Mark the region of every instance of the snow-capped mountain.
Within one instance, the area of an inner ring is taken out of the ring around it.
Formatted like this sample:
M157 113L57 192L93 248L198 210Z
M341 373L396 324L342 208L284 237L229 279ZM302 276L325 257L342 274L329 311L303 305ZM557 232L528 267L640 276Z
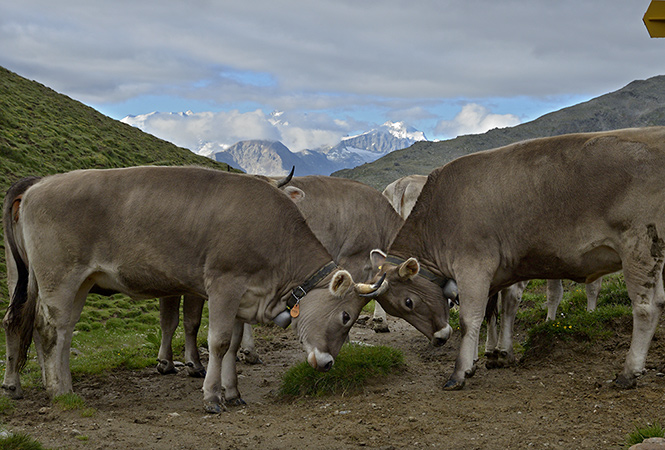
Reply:
M283 176L295 165L297 175L319 174L328 175L335 171L371 162L395 150L411 146L414 142L426 139L423 133L401 122L387 122L377 128L361 134L342 138L337 144L314 148L293 152L280 142L286 132L298 129L298 125L291 125L285 113L274 111L268 116L259 111L244 114L232 113L196 113L188 112L164 113L156 112L135 116L127 116L122 121L201 155L224 162L248 172L272 176ZM254 128L261 139L246 139ZM310 130L300 128L305 133Z
M411 146L414 142L426 140L424 133L406 125L402 122L386 122L381 127L359 135L345 138L338 144L332 147L320 150L332 161L337 162L345 167L353 167L364 163L371 162L395 150Z
M295 164L297 176L316 174L328 175L333 172L345 168L350 168L373 161L395 150L408 147L417 141L426 140L424 133L406 125L401 122L387 122L381 127L359 135L345 138L334 146L296 152L292 152L280 142L261 140L242 141L228 148L215 152L210 156L219 161L224 162L250 173L258 173L271 176L281 176L287 174Z
M222 151L217 152L213 155L215 160L226 163L234 167L240 168L247 173L267 175L268 176L282 176L288 174L293 166L297 167L298 175L304 175L312 172L304 173L308 169L312 170L309 163L306 163L299 153L293 153L285 146L280 142L276 141L258 140L248 140L239 142ZM322 158L320 162L324 163L326 158Z

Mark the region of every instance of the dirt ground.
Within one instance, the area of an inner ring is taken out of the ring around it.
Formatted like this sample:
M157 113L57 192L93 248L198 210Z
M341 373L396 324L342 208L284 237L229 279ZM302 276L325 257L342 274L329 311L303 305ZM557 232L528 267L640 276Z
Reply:
M550 349L529 353L515 368L487 370L483 363L461 392L442 391L442 386L451 371L459 345L459 332L442 348L432 348L424 337L403 320L390 319L392 333L376 334L368 325L358 324L351 330L351 340L396 347L404 351L408 369L401 374L375 381L361 393L347 396L303 399L288 403L275 397L283 372L306 357L292 330L261 326L257 331L257 348L265 364L255 366L239 363L239 387L248 404L214 416L202 412L201 379L188 378L184 372L163 377L154 369L114 372L103 377L89 377L74 383L74 390L97 412L91 417L82 417L80 411L62 411L51 406L43 390L30 388L13 413L2 420L9 430L26 432L49 448L82 449L294 449L305 448L328 449L428 449L621 449L627 433L648 422L665 418L665 378L657 369L662 365L665 334L662 322L649 354L647 373L639 381L637 390L620 391L609 384L622 366L630 339L630 322L617 327L617 336L594 346L566 341Z

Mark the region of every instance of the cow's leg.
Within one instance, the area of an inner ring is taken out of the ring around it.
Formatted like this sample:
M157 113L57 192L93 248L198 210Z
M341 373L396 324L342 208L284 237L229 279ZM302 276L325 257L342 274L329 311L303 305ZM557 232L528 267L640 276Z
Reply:
M222 400L222 360L230 346L236 321L235 319L243 289L224 277L218 277L216 281L212 281L208 289L209 325L208 336L209 358L207 370L203 385L204 408L207 413L220 413L224 408Z
M502 311L499 334L496 361L495 359L496 367L502 368L514 365L516 360L514 355L513 344L513 334L514 324L519 305L521 301L523 292L529 281L522 281L512 285L501 292L502 302Z
M654 267L654 272L658 270L658 275L655 280L648 281L650 277L636 276L630 273L631 271L624 266L624 276L628 293L632 301L633 317L633 329L631 342L623 371L617 376L615 383L617 387L626 389L636 387L636 378L643 373L648 350L659 320L662 310L665 305L665 292L663 288L662 267L662 261L659 261L658 269Z
M487 335L485 347L486 367L490 369L497 367L496 362L498 355L498 344L499 334L497 324L497 316L501 308L503 297L503 292L500 292L497 301L497 311L487 318Z
M23 393L20 381L20 374L18 364L18 356L20 352L20 334L15 330L10 331L9 329L5 328L6 346L6 368L2 388L11 398L18 399L23 398Z
M54 292L50 292L46 295L40 292L36 306L35 331L43 352L43 363L42 370L44 386L48 394L52 397L72 392L72 381L69 363L71 344L74 327L80 317L90 285L79 288L77 292L73 289L69 290L64 287ZM73 296L72 291L76 292Z
M249 364L262 364L263 362L256 351L255 346L253 335L253 330L251 324L244 324L242 332L242 339L240 347L240 351L243 355L245 362Z
M562 300L563 296L563 289L562 280L558 279L551 279L547 281L547 316L546 320L555 320L558 307Z
M596 309L597 301L600 291L602 287L602 277L592 282L586 284L587 306L587 311L593 311Z
M390 332L388 325L387 320L387 315L385 311L378 302L375 302L372 324L373 330L376 332Z
M636 379L644 370L647 353L665 303L665 292L663 284L663 270L665 254L665 240L659 237L655 225L648 225L646 235L637 237L633 245L627 249L622 265L627 291L632 302L633 318L633 332L630 346L623 371L616 377L615 384L621 388L631 388L636 386Z
M232 406L238 406L247 404L241 397L237 384L236 355L241 343L244 323L237 321L234 327L233 333L229 348L223 358L222 363L222 385L224 390L225 404Z
M206 371L200 360L200 356L197 343L197 337L200 326L205 299L197 296L185 295L183 299L183 317L185 337L185 363L187 367L188 376L199 378L205 377Z
M11 398L18 399L23 398L23 393L20 381L20 373L18 365L18 361L21 350L19 329L8 326L10 312L9 307L3 320L3 327L5 328L6 348L6 362L4 379L2 384L2 388ZM7 245L5 252L8 290L9 294L13 295L18 282L18 271L15 261Z
M481 270L459 271L456 279L459 290L459 305L460 325L462 337L459 353L456 361L454 371L444 386L444 389L452 390L463 389L465 378L474 374L474 359L477 354L480 328L484 319L485 311L488 302L489 286L489 277L486 271Z
M177 372L173 361L172 340L179 322L180 296L160 297L159 302L160 325L162 336L158 356L158 364L157 369L160 374L171 374Z

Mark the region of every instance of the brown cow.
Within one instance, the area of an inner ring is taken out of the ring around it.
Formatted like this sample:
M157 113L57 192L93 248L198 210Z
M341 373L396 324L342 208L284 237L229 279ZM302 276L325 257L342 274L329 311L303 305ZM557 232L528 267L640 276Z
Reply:
M20 183L11 188L5 198L3 215L8 249L16 276L10 275L14 293L4 320L8 353L4 387L15 396L21 396L19 375L33 334L47 392L52 396L72 392L69 356L72 333L91 287L120 292L135 298L151 298L168 295L191 294L208 298L210 314L208 341L211 356L203 386L205 410L218 413L222 408L222 358L229 347L236 321L266 322L292 307L294 326L306 350L308 363L320 371L329 369L366 301L377 286L355 283L347 271L340 270L306 224L297 207L275 187L252 177L193 167L138 167L125 169L83 170L45 177L28 187Z
M459 289L462 342L454 371L445 385L447 389L461 389L472 371L480 327L489 297L514 283L531 279L569 279L587 284L606 274L622 270L629 295L633 303L633 336L624 368L615 381L619 387L633 387L643 370L648 349L664 304L663 269L665 252L665 127L652 127L605 132L567 135L527 141L458 158L431 173L416 205L392 244L383 270L391 287L382 296L382 306L401 303L436 305L443 301L442 295L424 295L413 284L425 282L418 274L424 269L435 278L455 278ZM431 337L435 329L433 324L422 332Z

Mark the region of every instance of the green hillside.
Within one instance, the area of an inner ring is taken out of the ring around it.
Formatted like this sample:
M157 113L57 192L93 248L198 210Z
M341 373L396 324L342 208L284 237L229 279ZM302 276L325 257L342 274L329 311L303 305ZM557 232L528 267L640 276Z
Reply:
M42 176L54 173L86 168L107 168L143 165L196 165L228 170L229 166L198 155L103 115L93 109L54 91L36 82L28 80L0 67L0 191L3 197L9 186L18 179L30 175ZM7 295L4 254L3 250L0 259L0 296L6 303Z
M470 153L506 145L523 140L570 133L600 131L632 127L657 126L665 125L665 76L658 76L645 80L635 81L619 90L596 98L543 116L535 120L514 127L491 130L483 134L462 136L449 140L437 142L418 142L408 148L393 152L373 162L351 169L345 169L334 173L333 176L355 179L381 190L388 184L400 177L412 174L426 174L454 159Z

